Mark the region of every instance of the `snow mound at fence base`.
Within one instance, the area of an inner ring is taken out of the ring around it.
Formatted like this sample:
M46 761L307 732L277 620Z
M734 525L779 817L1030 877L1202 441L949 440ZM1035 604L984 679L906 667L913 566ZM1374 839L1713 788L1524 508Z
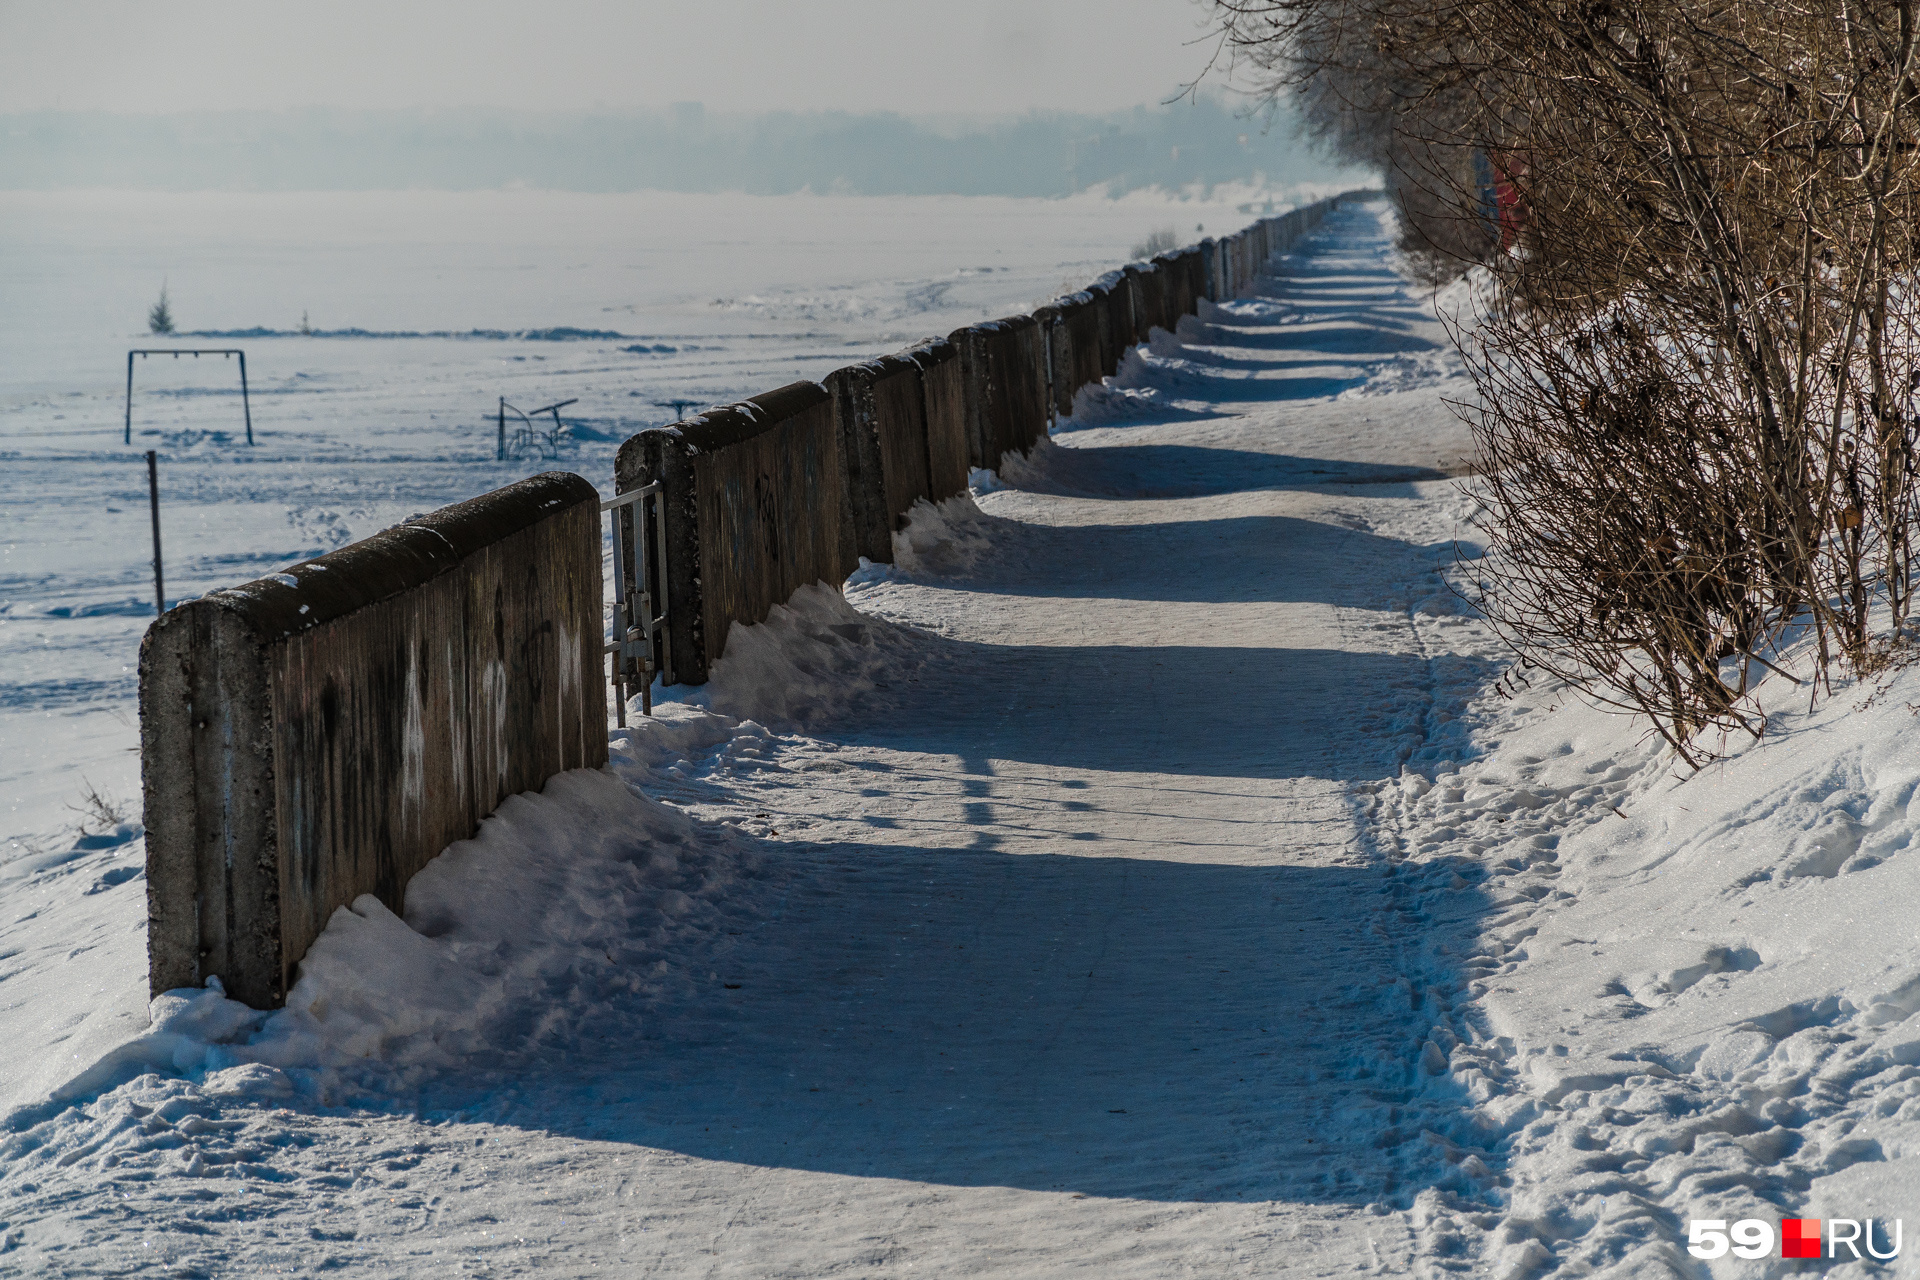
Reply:
M712 665L706 686L668 689L679 709L661 703L656 712L681 725L705 724L698 733L735 732L740 722L799 726L842 714L877 695L884 700L894 683L925 661L925 642L918 633L859 612L839 590L820 583L799 588L785 604L772 607L766 620L756 625L733 624L722 657Z
M936 504L918 499L908 514L908 524L893 536L896 571L903 576L925 579L950 578L963 575L991 550L992 540L986 529L986 518L971 493L953 496ZM1035 448L1051 447L1044 438Z
M152 1073L178 1076L206 1091L288 1096L327 1106L359 1096L391 1096L437 1073L509 1066L557 1039L575 1039L584 1022L614 1016L632 998L674 980L672 958L687 934L709 929L726 913L749 911L751 895L736 892L753 876L751 857L669 807L638 796L610 772L581 770L558 775L539 793L510 797L472 839L454 843L410 881L404 921L370 894L337 911L302 962L285 1008L265 1013L228 999L218 985L163 993L152 1002L147 1033L122 1044L54 1090L48 1102L20 1107L0 1122L0 1133L27 1130L70 1106Z

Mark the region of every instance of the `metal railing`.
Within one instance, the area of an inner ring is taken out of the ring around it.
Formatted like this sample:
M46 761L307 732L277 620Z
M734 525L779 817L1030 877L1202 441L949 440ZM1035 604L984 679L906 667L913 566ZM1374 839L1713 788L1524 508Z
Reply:
M664 585L666 544L664 500L661 483L656 481L601 503L601 510L612 515L611 537L614 586L614 642L603 645L603 653L613 658L611 681L615 689L618 725L626 728L627 689L636 682L640 686L643 714L651 716L651 685L658 670L672 680L666 643L667 599ZM648 514L648 499L652 499L651 518ZM654 612L657 597L660 612Z

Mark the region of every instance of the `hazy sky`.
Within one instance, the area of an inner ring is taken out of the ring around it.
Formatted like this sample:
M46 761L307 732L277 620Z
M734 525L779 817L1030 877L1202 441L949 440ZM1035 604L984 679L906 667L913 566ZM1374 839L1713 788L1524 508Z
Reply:
M61 108L136 112L323 105L371 108L481 105L538 109L642 106L697 99L713 110L884 109L906 113L997 112L1039 107L1100 111L1165 98L1206 66L1205 9L1188 0L800 0L333 0L0 0L0 112Z

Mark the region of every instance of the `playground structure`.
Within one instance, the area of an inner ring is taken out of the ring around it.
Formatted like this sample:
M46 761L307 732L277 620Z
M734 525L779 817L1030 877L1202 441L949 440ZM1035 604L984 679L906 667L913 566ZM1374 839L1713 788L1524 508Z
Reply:
M562 444L570 435L570 430L560 417L559 410L577 402L576 397L528 411L522 411L500 397L498 403L496 460L521 459L532 457L558 458ZM510 442L507 431L507 418L510 413L520 421ZM544 429L535 421L542 415L551 415L553 426Z
M236 348L224 349L133 349L128 351L124 426L124 444L131 446L131 403L135 358L166 354L177 358L182 355L198 356L216 354L226 357L238 357L240 378L246 429L247 442L250 447L255 443L252 429L245 352Z

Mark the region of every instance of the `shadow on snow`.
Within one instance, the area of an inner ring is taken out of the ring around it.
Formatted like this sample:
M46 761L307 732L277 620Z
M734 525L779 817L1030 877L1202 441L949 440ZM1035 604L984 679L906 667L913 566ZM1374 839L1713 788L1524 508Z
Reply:
M956 1186L995 1186L1158 1201L1401 1202L1446 1175L1421 1133L1454 1128L1466 1103L1423 1090L1416 1052L1435 1016L1420 989L1401 986L1388 942L1365 927L1378 913L1380 868L1253 867L865 844L778 851L776 916L683 962L695 979L682 995L628 1013L619 1032L594 1042L556 1046L514 1080L515 1104L496 1122L588 1139L639 1144L709 1161ZM466 1096L457 1081L443 1081L431 1106L490 1108L499 1082ZM1477 916L1489 906L1477 890L1462 890L1459 910Z

